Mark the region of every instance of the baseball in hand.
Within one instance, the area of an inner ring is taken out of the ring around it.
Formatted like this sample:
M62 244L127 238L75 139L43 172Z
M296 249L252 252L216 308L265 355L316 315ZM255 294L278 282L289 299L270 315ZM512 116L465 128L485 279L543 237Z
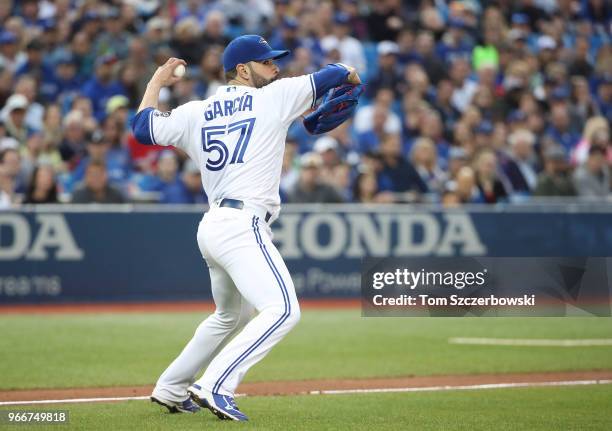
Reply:
M173 75L178 78L182 77L185 75L186 69L184 65L180 64L178 66L174 68Z

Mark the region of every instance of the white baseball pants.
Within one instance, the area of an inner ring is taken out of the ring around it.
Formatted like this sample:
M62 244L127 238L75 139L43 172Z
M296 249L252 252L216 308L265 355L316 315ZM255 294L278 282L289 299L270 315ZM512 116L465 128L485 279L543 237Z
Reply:
M153 393L171 401L183 401L187 396L186 388L194 382L205 389L219 394L232 396L247 371L264 357L299 321L300 311L293 283L282 257L272 242L271 229L256 212L223 207L215 207L205 214L199 226L197 238L200 249L209 267L213 297L217 310L199 325L193 337L184 349L160 377ZM205 368L204 375L195 382L197 374ZM259 313L250 320L255 311Z

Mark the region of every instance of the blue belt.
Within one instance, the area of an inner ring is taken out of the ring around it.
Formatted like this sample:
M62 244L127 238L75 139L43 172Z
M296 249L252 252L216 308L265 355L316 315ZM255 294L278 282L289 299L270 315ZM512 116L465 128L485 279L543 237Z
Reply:
M218 206L221 207L227 207L242 210L244 207L244 202L241 200L227 198L223 198L220 202ZM272 215L270 212L266 212L265 219L266 224L270 219Z

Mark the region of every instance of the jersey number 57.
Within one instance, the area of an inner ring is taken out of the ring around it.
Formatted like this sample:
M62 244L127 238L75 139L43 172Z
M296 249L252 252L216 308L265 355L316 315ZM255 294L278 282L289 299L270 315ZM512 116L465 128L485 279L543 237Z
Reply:
M217 153L216 158L211 154L206 163L206 168L211 171L218 171L223 169L228 162L230 151L226 143L227 141L225 137L240 132L234 150L228 164L243 163L243 158L251 136L255 121L255 117L232 123L226 126L214 126L202 128L202 147L204 152L213 153Z

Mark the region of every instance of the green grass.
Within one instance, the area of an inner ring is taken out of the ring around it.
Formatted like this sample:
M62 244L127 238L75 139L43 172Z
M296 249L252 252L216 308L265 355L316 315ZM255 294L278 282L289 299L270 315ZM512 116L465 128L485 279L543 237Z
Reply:
M142 401L115 403L77 404L47 407L24 407L19 410L68 409L70 416L69 430L135 430L192 430L196 429L217 430L243 429L256 430L441 430L607 430L612 429L612 410L609 406L612 395L612 384L586 387L521 388L490 390L346 395L278 397L256 397L239 399L240 408L250 416L250 422L243 424L222 422L207 411L194 415L171 415L162 411L161 407ZM65 430L62 426L45 427L36 426L31 429Z
M267 358L251 370L246 381L388 376L603 369L612 369L612 346L563 348L559 347L525 347L449 345L446 339L456 336L524 338L612 338L612 318L361 318L358 310L340 311L304 311L302 320L292 333L275 348ZM27 315L0 316L0 389L79 387L153 384L163 370L180 351L204 315L175 313L169 314Z

